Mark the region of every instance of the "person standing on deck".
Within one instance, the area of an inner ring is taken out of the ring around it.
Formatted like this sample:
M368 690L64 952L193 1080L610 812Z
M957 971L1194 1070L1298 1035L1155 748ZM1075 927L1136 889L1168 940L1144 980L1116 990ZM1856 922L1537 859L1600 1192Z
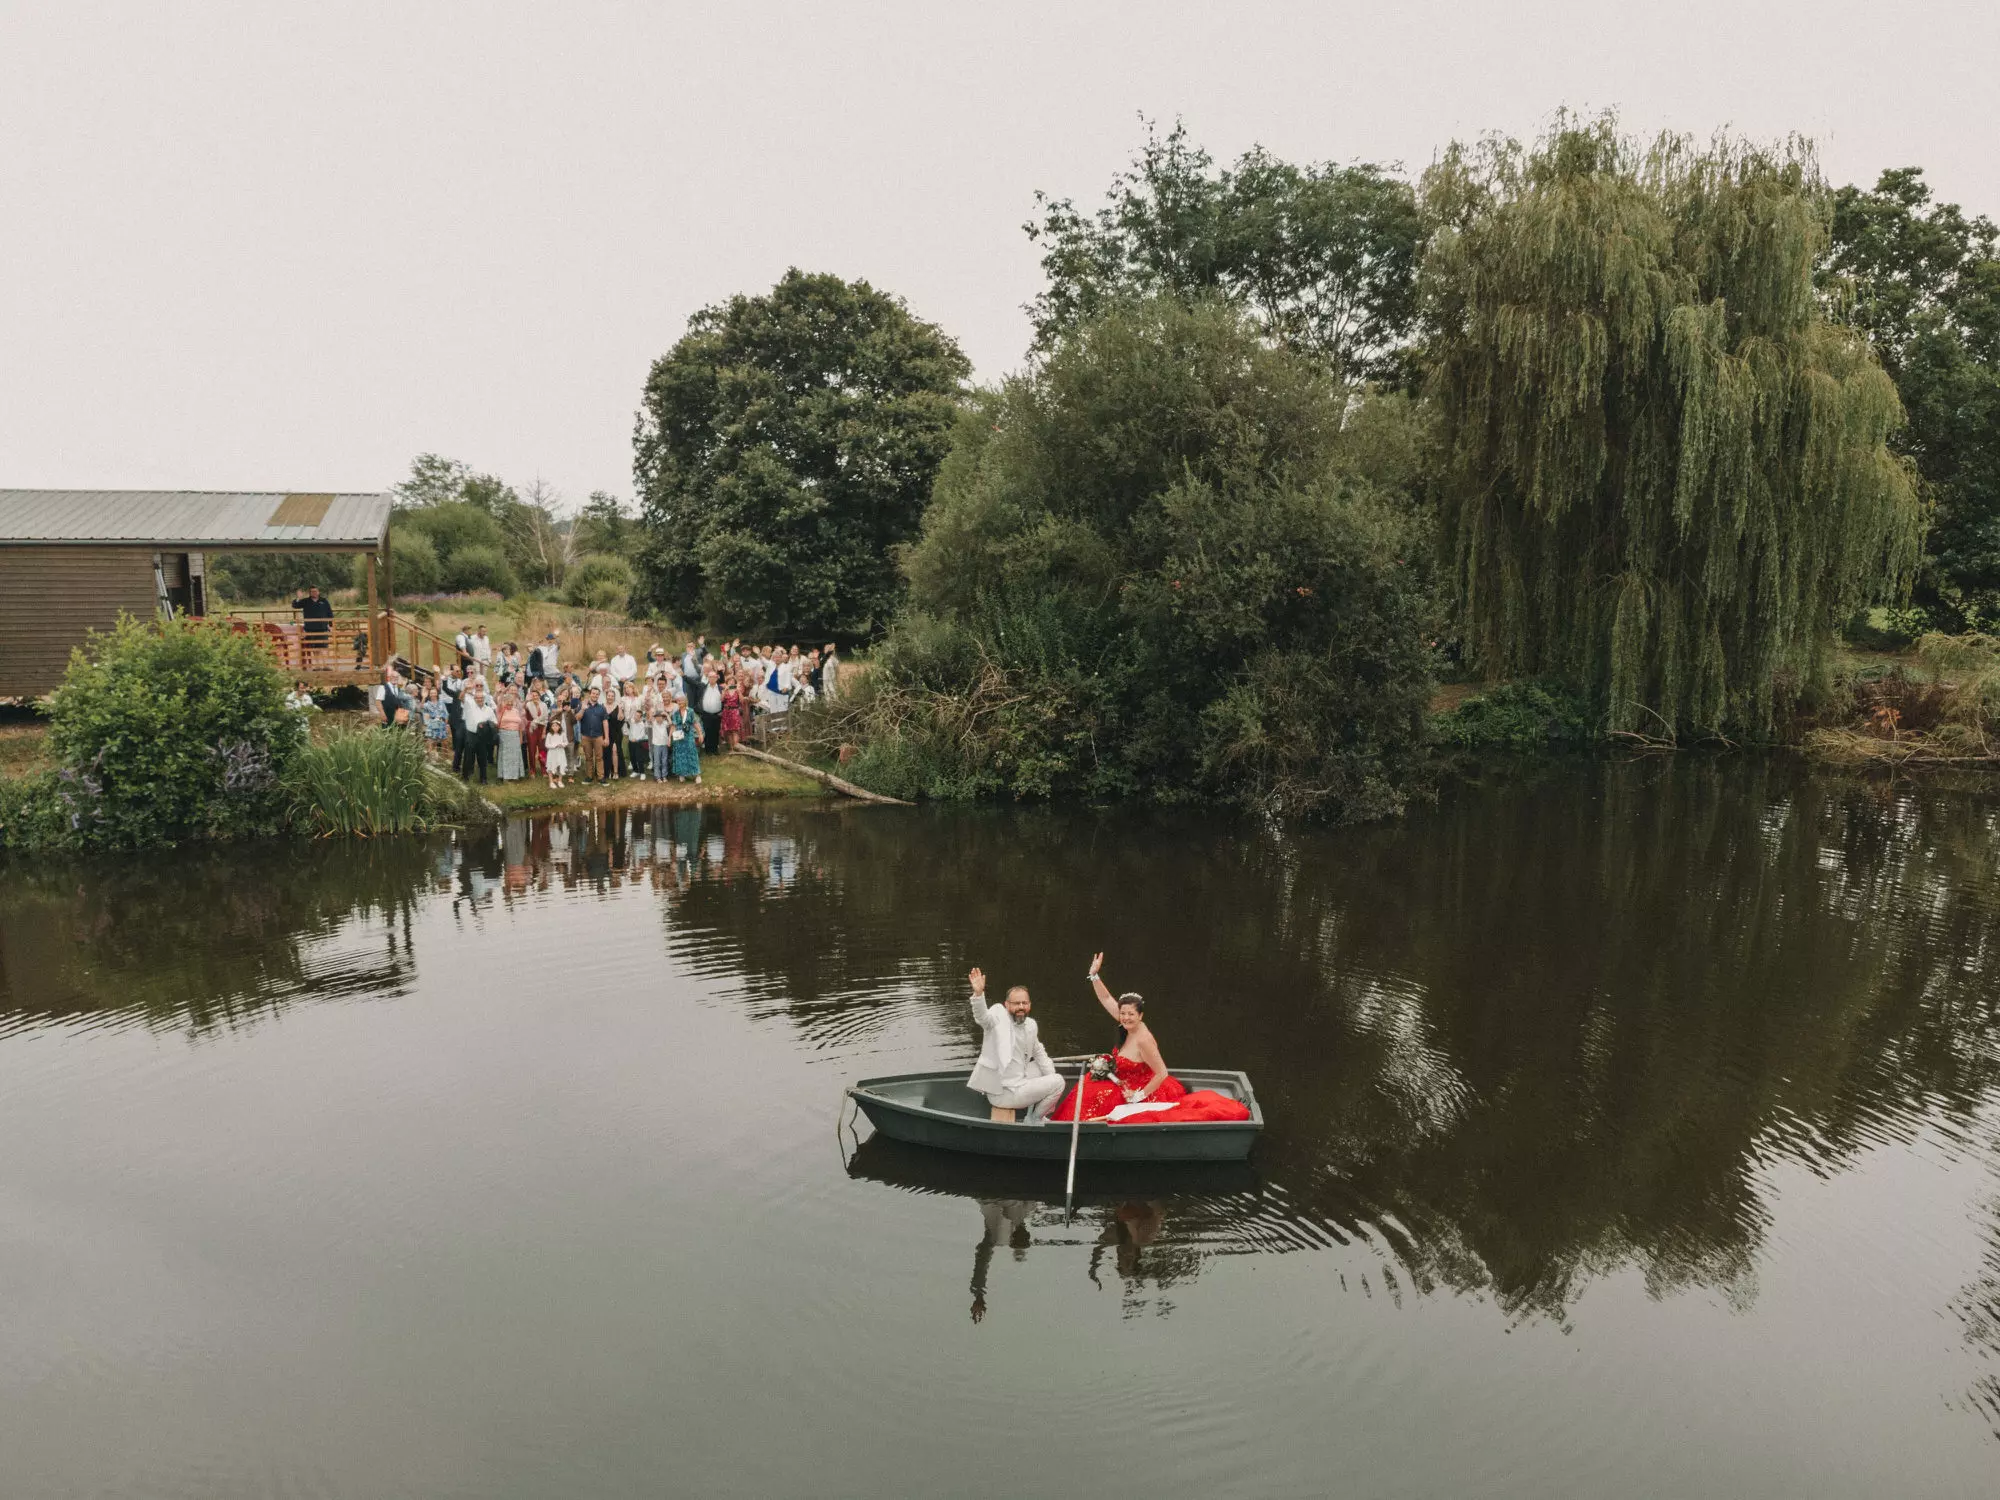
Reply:
M976 967L969 972L973 1016L984 1032L979 1059L967 1080L969 1088L986 1096L995 1112L1029 1109L1027 1124L1042 1124L1063 1090L1063 1081L1039 1038L1037 1024L1029 1017L1030 997L1027 988L1018 985L1008 991L1003 1007L985 1004L985 975Z
M323 663L330 646L333 611L331 601L323 597L319 588L313 585L304 595L293 600L292 608L302 616L302 637L305 650L306 664Z

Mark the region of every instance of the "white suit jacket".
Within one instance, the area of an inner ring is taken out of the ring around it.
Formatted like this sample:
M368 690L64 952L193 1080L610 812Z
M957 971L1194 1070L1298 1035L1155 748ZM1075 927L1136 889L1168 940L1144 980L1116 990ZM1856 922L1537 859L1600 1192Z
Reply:
M1056 1073L1054 1065L1039 1039L1037 1025L1032 1016L1023 1022L1028 1054L1019 1059L1019 1070L1014 1069L1014 1025L1003 1004L988 1005L980 994L969 997L974 1016L983 1031L980 1056L968 1080L968 1086L977 1092L990 1093L1002 1090L1019 1077L1030 1077Z

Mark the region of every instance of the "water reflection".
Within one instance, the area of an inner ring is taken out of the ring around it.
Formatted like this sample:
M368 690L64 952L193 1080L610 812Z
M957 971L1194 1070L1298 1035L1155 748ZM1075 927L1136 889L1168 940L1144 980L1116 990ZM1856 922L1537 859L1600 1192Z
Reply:
M0 874L0 1033L50 1022L95 1025L142 1024L200 1034L241 1025L299 1000L389 998L405 994L415 974L410 923L424 891L439 878L439 850L418 840L389 840L361 845L271 844L123 860L11 863Z
M1508 1318L1563 1320L1592 1281L1634 1267L1656 1298L1698 1286L1750 1305L1780 1165L1834 1175L1874 1147L1910 1142L1947 1161L1993 1151L2000 1104L2000 802L1990 796L1869 788L1742 758L1586 767L1462 790L1395 827L1288 835L1196 817L862 809L637 809L511 821L503 829L427 840L182 855L142 864L9 870L0 883L0 1027L139 1021L206 1035L293 1002L398 996L415 981L412 918L435 909L469 929L623 891L653 895L611 943L716 982L754 1021L837 1063L813 1077L827 1090L888 1050L942 1062L969 1057L960 979L970 963L1033 989L1044 1037L1058 1054L1105 1044L1105 1023L1078 983L1082 956L1105 947L1119 985L1145 991L1169 1062L1250 1070L1270 1120L1249 1182L1087 1185L1084 1222L1065 1229L1042 1168L1008 1169L867 1141L852 1174L893 1190L963 1196L974 1308L999 1305L1007 1264L1052 1239L1091 1245L1090 1273L1118 1286L1131 1311L1163 1312L1211 1256L1338 1247L1372 1258L1384 1286L1485 1296ZM1973 1397L2000 1432L2000 1212L1987 1204L1988 1268L1953 1308L1996 1372Z
M1273 1232L1282 1237L1290 1220L1280 1197L1263 1192L1256 1171L1248 1162L1092 1165L1074 1201L1074 1222L1066 1218L1061 1176L1048 1163L959 1157L877 1135L860 1142L847 1159L849 1176L912 1192L964 1199L977 1230L969 1285L972 1322L984 1320L996 1256L1015 1263L1025 1261L1036 1246L1090 1246L1083 1272L1095 1286L1117 1288L1125 1316L1171 1312L1171 1301L1160 1294L1197 1276L1206 1258L1266 1248Z

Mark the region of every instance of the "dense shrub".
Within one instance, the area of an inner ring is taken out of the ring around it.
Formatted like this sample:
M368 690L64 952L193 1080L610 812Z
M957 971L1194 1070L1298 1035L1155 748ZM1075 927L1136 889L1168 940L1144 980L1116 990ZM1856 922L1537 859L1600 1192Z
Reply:
M426 595L441 591L464 592L487 588L504 595L518 591L518 576L507 559L507 539L501 523L483 507L463 500L398 510L392 519L390 537L395 590L398 598ZM365 588L367 559L356 556L351 565L351 583L357 590Z
M279 777L305 740L300 716L285 707L286 679L253 637L214 623L179 620L142 624L127 618L75 654L63 683L51 697L49 747L59 769L23 785L3 833L8 847L146 847L277 830L285 813Z
M425 533L400 526L391 527L390 550L393 562L389 578L383 584L392 581L398 598L433 593L441 587L443 574L436 547ZM365 591L367 576L367 556L354 557L351 566L351 585L359 591Z
M591 554L578 559L569 569L562 592L566 603L577 607L604 610L624 610L634 589L635 573L631 565L619 557L602 554Z
M226 601L287 599L314 585L327 592L349 584L352 569L347 558L307 553L241 553L216 555L209 561L208 586L216 598Z
M1503 684L1461 703L1456 709L1433 719L1433 733L1440 744L1458 749L1530 751L1562 746L1584 747L1602 738L1603 725L1581 693L1557 683L1533 681Z
M80 827L72 825L70 801L63 795L75 783L75 774L48 770L17 778L0 778L0 848L25 851L47 851L84 846Z
M818 749L853 743L856 779L926 795L1209 797L1285 813L1365 819L1398 811L1420 774L1432 628L1426 531L1405 497L1373 482L1343 442L1350 393L1305 359L1266 346L1231 308L1158 303L1120 310L1078 331L1038 369L984 400L961 421L920 540L907 557L912 603L877 653L869 687L804 725Z
M332 736L325 743L308 746L296 756L285 777L292 823L299 831L325 835L373 836L426 830L464 814L475 796L461 783L430 765L421 739L410 730L381 727Z
M423 536L431 542L441 562L448 563L453 556L467 548L488 547L504 553L506 539L502 525L490 511L480 505L466 501L448 501L438 504L399 510L393 523L395 529Z
M443 563L443 584L448 591L461 593L482 590L491 590L505 596L519 590L518 580L500 548L483 544L458 548Z

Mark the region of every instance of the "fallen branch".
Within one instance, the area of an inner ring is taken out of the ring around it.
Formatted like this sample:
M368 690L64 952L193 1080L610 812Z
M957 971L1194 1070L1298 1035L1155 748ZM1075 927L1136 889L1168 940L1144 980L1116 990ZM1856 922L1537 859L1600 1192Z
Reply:
M780 756L745 745L738 745L730 753L739 753L809 777L844 795L869 803L902 806L914 805L903 800L877 794L830 774Z
M1940 743L1926 735L1887 740L1851 729L1819 730L1806 737L1806 750L1821 760L1844 765L1883 765L1899 768L1954 766L2000 769L2000 755L1991 752L1975 754L1961 753L1958 747Z

